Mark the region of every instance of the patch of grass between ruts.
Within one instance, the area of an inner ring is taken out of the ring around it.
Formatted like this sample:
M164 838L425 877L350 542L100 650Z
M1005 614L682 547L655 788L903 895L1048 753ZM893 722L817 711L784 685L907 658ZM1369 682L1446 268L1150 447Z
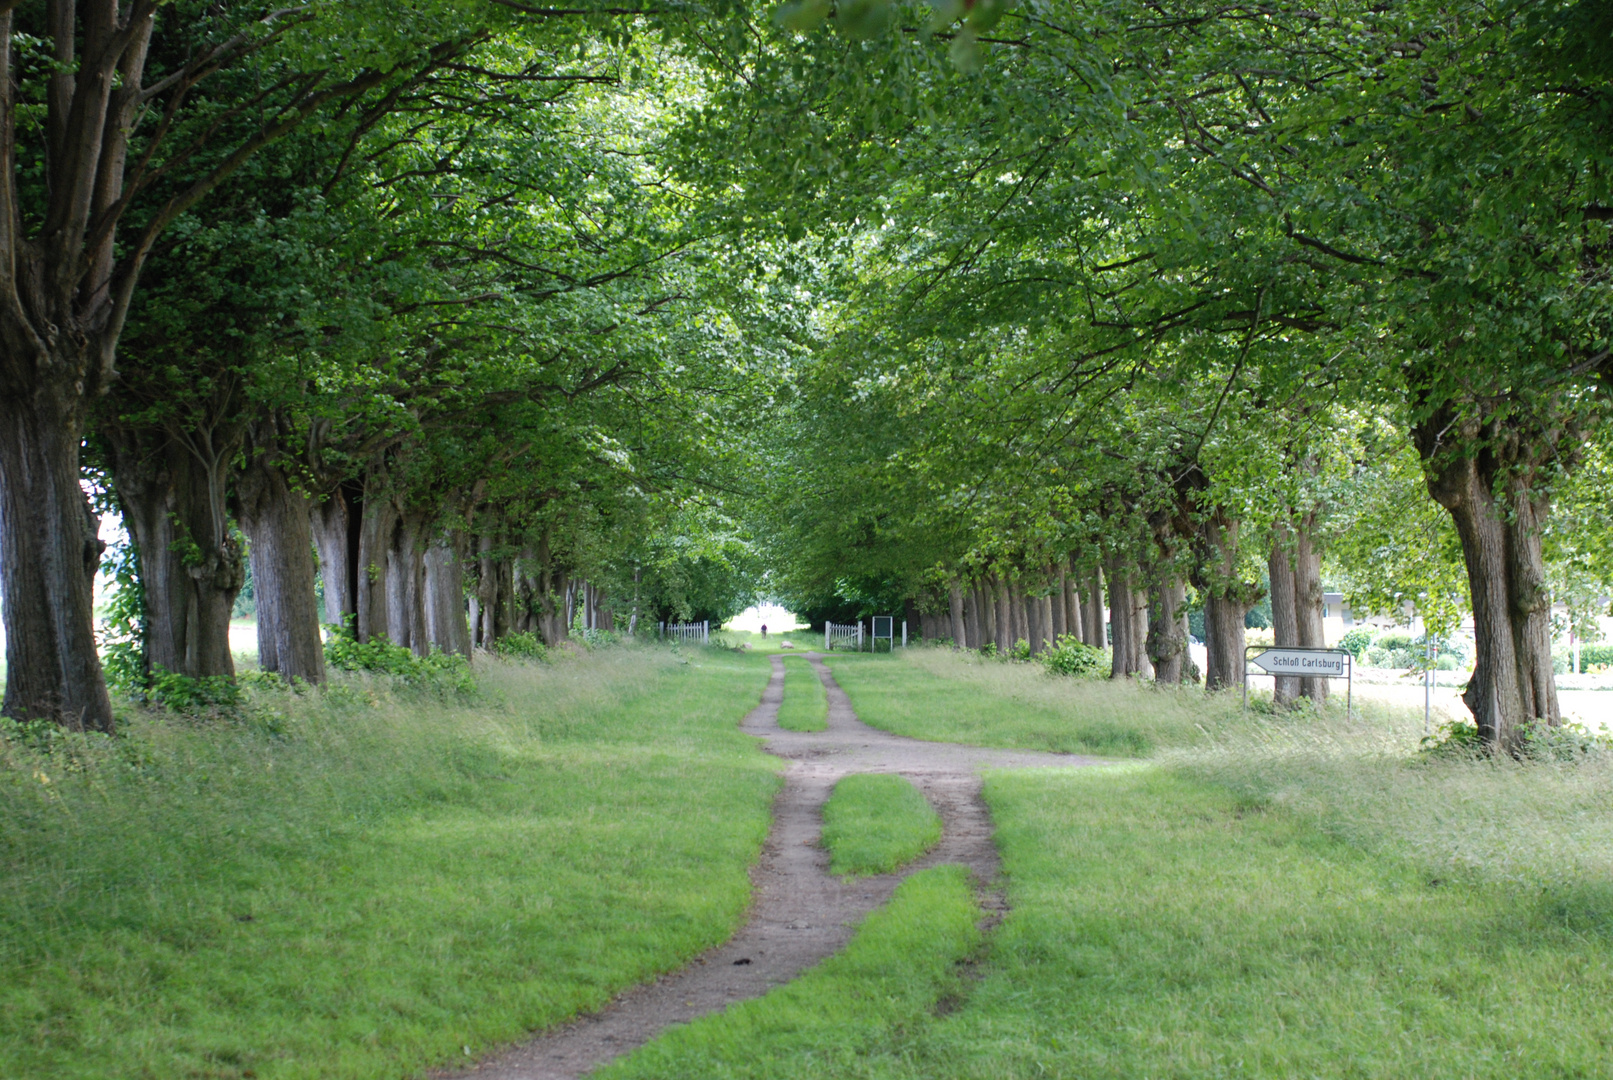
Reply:
M762 692L766 661L695 649L684 664L670 650L618 648L542 666L482 664L481 680L496 703L473 706L394 700L360 680L352 690L270 703L290 711L283 735L142 715L125 738L72 760L28 759L25 747L0 748L0 1073L3 1077L387 1078L415 1074L559 1022L722 941L743 918L749 899L747 871L766 833L777 768L734 723Z
M865 1063L901 1053L912 1032L922 1028L940 1007L962 989L962 964L978 946L980 914L966 869L944 865L915 874L898 888L889 904L870 915L847 948L790 983L756 999L674 1029L634 1053L590 1075L598 1080L667 1080L673 1078L720 1080L837 1078L864 1075Z
M801 732L821 731L827 729L827 707L826 692L816 672L804 657L787 657L784 661L785 673L783 698L778 715L778 724L786 730Z
M921 792L906 778L890 774L856 774L840 779L823 810L822 842L831 853L831 872L837 875L862 876L891 872L921 855L941 839L942 821Z

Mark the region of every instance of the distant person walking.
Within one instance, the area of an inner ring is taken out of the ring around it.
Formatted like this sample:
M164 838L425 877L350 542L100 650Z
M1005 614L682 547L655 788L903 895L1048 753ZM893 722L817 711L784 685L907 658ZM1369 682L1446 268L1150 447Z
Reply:
M766 624L761 624L760 629L760 633L764 640L767 636L767 628Z

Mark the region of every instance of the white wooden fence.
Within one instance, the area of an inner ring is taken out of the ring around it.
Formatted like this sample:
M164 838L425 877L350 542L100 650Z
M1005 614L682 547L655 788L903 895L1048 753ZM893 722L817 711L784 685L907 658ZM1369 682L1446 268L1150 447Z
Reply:
M840 625L825 621L824 651L831 651L837 646L861 651L864 637L861 624Z
M688 642L709 643L709 621L702 621L697 623L677 623L663 622L659 624L661 636L682 642Z
M863 624L836 624L825 621L824 650L829 651L838 648L862 651L866 648L870 651L876 651L878 641L887 641L887 649L897 648L894 621L892 617L875 617L872 634L865 634ZM901 622L900 647L907 647L907 621ZM884 624L882 633L880 624Z

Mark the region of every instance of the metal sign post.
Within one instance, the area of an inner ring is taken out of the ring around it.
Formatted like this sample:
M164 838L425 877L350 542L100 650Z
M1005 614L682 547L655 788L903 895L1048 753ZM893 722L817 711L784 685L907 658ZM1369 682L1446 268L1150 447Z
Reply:
M1353 654L1343 649L1288 648L1269 648L1258 646L1246 646L1243 679L1243 706L1246 712L1248 703L1248 679L1250 675L1294 676L1331 679L1342 678L1347 681L1346 717L1350 717L1353 705ZM1249 671L1251 663L1262 670ZM1264 650L1255 655L1250 655L1253 650Z

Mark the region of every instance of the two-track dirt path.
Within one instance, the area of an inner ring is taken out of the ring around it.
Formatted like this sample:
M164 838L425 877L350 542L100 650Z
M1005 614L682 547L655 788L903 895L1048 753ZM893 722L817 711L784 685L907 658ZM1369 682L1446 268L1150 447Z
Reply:
M782 730L777 723L784 673L782 657L771 657L773 671L759 705L742 721L742 730L765 738L765 749L791 762L774 805L773 824L752 877L754 893L749 920L732 938L675 973L625 992L605 1008L487 1059L460 1076L484 1080L572 1080L652 1039L664 1029L761 995L843 948L864 916L887 899L902 880L915 871L939 864L962 864L974 871L987 907L1001 909L1000 895L992 886L999 868L989 815L980 795L982 768L1080 767L1097 760L1072 755L989 749L894 736L859 722L847 697L817 654L806 653L828 693L828 730L807 734ZM943 818L943 836L935 848L897 873L845 882L830 876L828 852L818 845L822 808L838 779L853 773L898 773L916 784Z

